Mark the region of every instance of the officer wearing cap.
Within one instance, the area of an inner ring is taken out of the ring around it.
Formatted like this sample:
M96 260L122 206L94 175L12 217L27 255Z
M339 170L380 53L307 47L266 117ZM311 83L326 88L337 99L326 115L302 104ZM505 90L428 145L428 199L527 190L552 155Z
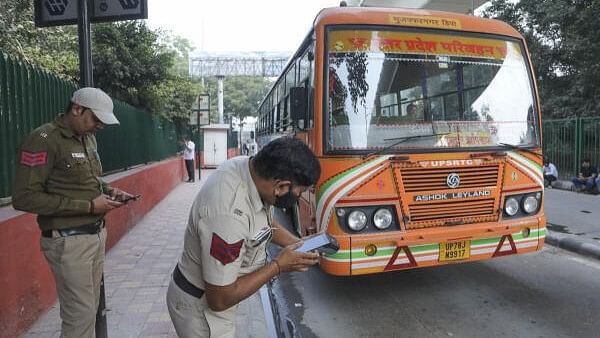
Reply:
M272 219L271 214L272 207L291 207L296 203L298 196L317 181L320 175L319 162L309 148L297 139L283 137L272 141L259 151L255 157L240 156L225 162L209 177L199 192L191 208L188 224L184 238L184 248L174 272L167 293L167 305L178 336L182 338L201 337L234 337L236 307L239 302L255 293L260 287L282 272L303 271L318 261L318 254L313 252L303 253L295 251L301 244L300 240ZM284 249L268 264L266 257L266 246L270 240Z
M103 216L111 210L123 206L120 201L132 195L107 185L100 177L102 170L94 134L106 125L119 123L113 112L113 103L110 97L100 89L87 87L75 91L66 112L59 115L53 122L40 126L24 139L18 155L12 202L15 209L38 214L37 221L41 230L41 248L54 275L60 306L60 315L62 320L61 337L93 337L95 320L99 301L101 276L103 270L106 236Z

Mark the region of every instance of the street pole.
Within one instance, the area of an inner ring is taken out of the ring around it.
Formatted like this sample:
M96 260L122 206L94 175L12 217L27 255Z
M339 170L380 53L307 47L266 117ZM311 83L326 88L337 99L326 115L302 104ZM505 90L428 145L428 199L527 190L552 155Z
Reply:
M241 116L239 118L239 138L240 142L238 146L239 146L239 150L241 154L243 149L242 136L242 131L244 123Z
M90 18L88 8L88 0L79 0L78 30L79 42L80 82L82 87L93 87L93 72L91 48L91 39Z
M220 75L218 76L217 77L217 105L219 116L219 124L223 124L224 122L223 116L224 116L223 95L223 84L224 76Z
M80 80L81 87L94 87L93 74L93 65L91 47L91 33L89 9L89 0L79 0L78 27L79 46ZM100 289L99 303L96 315L95 332L95 338L107 338L106 304L104 282L104 274L102 274Z

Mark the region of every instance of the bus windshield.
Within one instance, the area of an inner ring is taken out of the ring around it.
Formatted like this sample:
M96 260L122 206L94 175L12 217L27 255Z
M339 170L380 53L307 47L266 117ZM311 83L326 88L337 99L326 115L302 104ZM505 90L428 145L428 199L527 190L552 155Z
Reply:
M539 147L539 134L533 89L523 48L517 40L485 37L452 32L452 34L436 34L408 31L330 29L328 33L327 96L327 150L332 152L341 151L398 151L449 148L493 148L503 144L520 147Z

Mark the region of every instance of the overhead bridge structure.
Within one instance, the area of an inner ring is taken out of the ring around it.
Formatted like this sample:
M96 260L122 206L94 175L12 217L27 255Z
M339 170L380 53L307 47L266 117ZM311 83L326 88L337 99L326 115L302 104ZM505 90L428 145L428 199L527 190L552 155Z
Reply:
M276 77L280 75L287 62L291 55L291 52L245 52L243 53L199 53L190 57L189 68L190 76L199 77L224 76L247 76Z

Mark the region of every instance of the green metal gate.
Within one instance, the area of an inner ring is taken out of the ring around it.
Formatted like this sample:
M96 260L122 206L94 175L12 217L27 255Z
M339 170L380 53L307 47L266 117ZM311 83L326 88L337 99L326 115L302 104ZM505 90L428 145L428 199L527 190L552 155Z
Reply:
M600 166L600 117L586 117L584 118L575 118L548 120L543 120L543 138L544 156L556 165L561 179L569 179L574 176L579 172L582 159L590 159L592 164L597 167Z

